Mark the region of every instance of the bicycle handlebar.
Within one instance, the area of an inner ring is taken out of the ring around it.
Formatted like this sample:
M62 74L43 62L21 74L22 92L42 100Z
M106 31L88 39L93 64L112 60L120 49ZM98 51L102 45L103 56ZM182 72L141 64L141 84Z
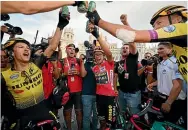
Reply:
M53 125L57 122L54 120L46 120L36 123L32 123L32 121L29 122L27 126L26 126L24 130L33 130L33 128L40 127L47 124L51 125L53 127ZM54 129L55 128L53 128L53 129Z
M147 104L147 106L140 112L131 116L130 120L131 122L137 130L143 130L135 123L134 119L140 118L139 117L144 115L148 112L150 112L158 115L162 117L163 117L163 115L160 111L160 109L153 106L152 107L153 103L153 100L152 99L148 99Z

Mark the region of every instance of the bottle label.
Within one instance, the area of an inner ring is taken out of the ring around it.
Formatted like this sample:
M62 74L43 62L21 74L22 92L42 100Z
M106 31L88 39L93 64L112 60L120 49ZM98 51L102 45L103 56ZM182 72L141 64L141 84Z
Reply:
M89 4L88 10L89 12L93 12L96 8L96 3L94 1L90 1Z

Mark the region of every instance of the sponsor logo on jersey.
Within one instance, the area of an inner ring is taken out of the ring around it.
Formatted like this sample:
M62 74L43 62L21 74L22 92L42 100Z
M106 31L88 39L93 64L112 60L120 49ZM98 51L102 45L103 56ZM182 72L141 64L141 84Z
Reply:
M172 32L176 30L176 27L174 25L170 25L168 26L163 28L164 31L167 32L171 33Z
M14 74L10 76L10 79L17 79L19 76L19 74Z

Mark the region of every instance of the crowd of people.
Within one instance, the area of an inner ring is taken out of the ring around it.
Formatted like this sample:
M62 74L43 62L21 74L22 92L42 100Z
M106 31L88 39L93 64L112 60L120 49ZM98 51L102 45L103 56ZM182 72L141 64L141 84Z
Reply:
M62 51L60 47L60 39L64 28L69 24L70 18L70 13L67 13L66 17L61 15L62 9L59 13L59 19L56 30L53 37L47 39L49 44L46 48L38 48L33 50L30 43L25 39L12 37L5 43L1 45L1 102L2 116L8 121L2 127L8 130L18 130L33 129L38 122L49 120L53 120L53 127L60 129L58 114L58 110L63 107L63 113L66 125L68 130L72 130L71 121L73 107L75 112L78 130L97 130L100 123L100 130L104 130L115 127L117 112L118 111L116 106L118 101L120 108L120 113L125 114L128 107L132 115L141 112L141 105L143 101L143 94L147 94L151 92L157 92L157 94L153 99L153 106L160 108L165 120L175 124L180 125L186 129L187 127L187 26L187 8L176 5L172 5L164 7L154 14L150 22L154 29L152 30L138 30L131 28L126 15L123 14L119 17L123 25L113 24L102 19L97 11L88 11L88 2L78 1L60 2L23 2L22 4L13 2L2 2L2 9L1 13L15 13L32 14L50 11L60 7L70 5L77 6L80 13L87 13L86 17L88 18L89 22L87 29L96 39L98 44L91 43L93 58L81 54L78 59L76 47L73 43L66 46L66 52L67 56L62 58ZM108 45L99 33L99 28L103 29L122 41L121 54L121 61L114 61L113 57ZM138 61L139 54L136 46L136 42L146 43L159 42L158 47L158 54L153 55L149 52L145 53L143 61ZM29 8L23 8L25 4L30 4ZM184 122L178 122L181 118ZM45 129L50 129L49 126Z

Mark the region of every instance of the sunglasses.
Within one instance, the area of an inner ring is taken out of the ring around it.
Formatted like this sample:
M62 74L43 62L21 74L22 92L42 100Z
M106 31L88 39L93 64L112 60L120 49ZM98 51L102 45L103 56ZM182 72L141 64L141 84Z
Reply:
M145 59L151 58L150 57L150 56L146 56Z

